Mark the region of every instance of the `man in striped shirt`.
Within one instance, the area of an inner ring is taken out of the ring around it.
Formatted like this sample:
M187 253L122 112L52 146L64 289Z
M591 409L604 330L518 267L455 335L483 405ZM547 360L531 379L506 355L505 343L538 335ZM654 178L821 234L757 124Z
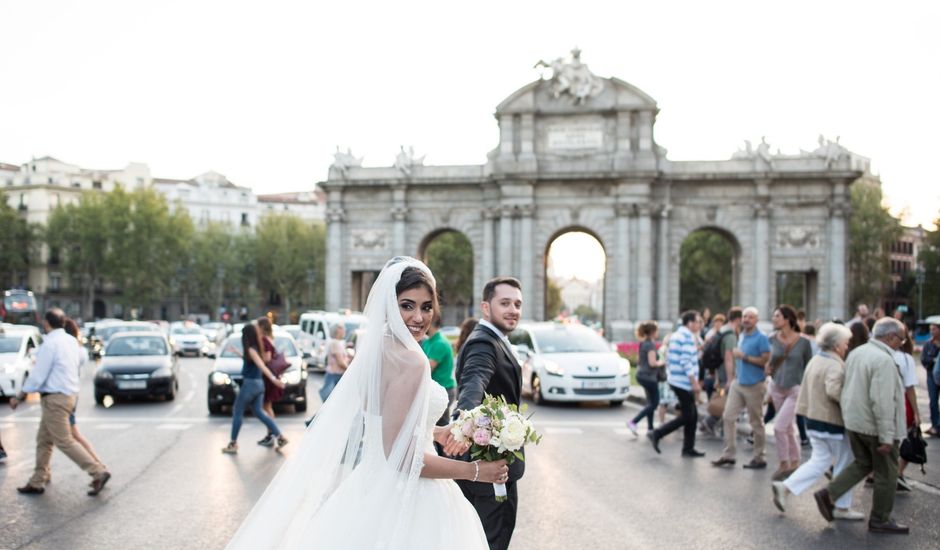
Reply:
M695 449L695 442L697 418L697 404L701 390L698 378L699 366L697 334L702 330L702 318L698 311L690 310L681 315L682 326L670 336L667 358L668 383L679 400L681 411L680 415L647 435L655 451L660 454L659 442L662 438L676 430L681 426L684 432L682 457L701 457L705 454Z

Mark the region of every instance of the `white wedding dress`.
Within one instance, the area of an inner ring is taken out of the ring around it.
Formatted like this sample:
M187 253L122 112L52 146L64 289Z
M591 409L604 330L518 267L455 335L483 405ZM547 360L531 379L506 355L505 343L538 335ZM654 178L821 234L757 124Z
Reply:
M422 478L425 453L434 454L433 429L449 403L446 391L431 379L428 360L402 320L395 287L406 270L421 270L434 280L425 264L411 258L395 258L388 262L372 286L365 310L367 321L355 358L326 403L321 406L302 439L226 547L232 550L290 550L309 549L348 550L488 550L488 544L479 518L454 481Z

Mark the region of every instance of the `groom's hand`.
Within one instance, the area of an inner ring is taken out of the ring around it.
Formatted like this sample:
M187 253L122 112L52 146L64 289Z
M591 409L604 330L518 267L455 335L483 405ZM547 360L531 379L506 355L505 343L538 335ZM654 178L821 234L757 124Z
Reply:
M443 448L443 452L449 456L458 456L467 452L469 445L461 442L454 438L450 431L452 425L446 426L438 426L434 428L434 440Z

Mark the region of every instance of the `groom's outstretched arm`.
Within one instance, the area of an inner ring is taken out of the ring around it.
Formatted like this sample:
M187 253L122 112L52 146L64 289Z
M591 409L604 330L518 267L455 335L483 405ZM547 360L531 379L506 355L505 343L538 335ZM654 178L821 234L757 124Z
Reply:
M485 391L495 371L496 365L496 351L492 343L482 339L476 339L466 343L467 348L464 352L463 363L461 367L461 373L458 382L459 393L456 410L467 410L472 409L481 404L484 398Z

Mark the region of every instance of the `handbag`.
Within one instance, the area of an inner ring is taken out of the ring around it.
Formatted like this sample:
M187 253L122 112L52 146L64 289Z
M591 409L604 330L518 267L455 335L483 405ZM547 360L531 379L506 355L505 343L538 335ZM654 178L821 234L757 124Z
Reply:
M290 364L282 353L275 349L272 353L270 361L267 366L275 377L279 376L290 367Z
M773 359L771 363L771 371L770 375L774 376L777 370L783 363L787 358L789 354L793 348L799 340L800 336L796 336L798 337L789 345L785 349L784 354ZM775 337L775 339L780 340Z
M907 436L901 443L899 451L900 457L912 464L920 464L922 473L925 473L924 465L927 460L926 451L927 443L923 437L919 426L915 425L909 429Z
M714 392L707 405L707 411L710 417L719 417L723 416L727 397L726 393L724 389L719 389L718 391Z

